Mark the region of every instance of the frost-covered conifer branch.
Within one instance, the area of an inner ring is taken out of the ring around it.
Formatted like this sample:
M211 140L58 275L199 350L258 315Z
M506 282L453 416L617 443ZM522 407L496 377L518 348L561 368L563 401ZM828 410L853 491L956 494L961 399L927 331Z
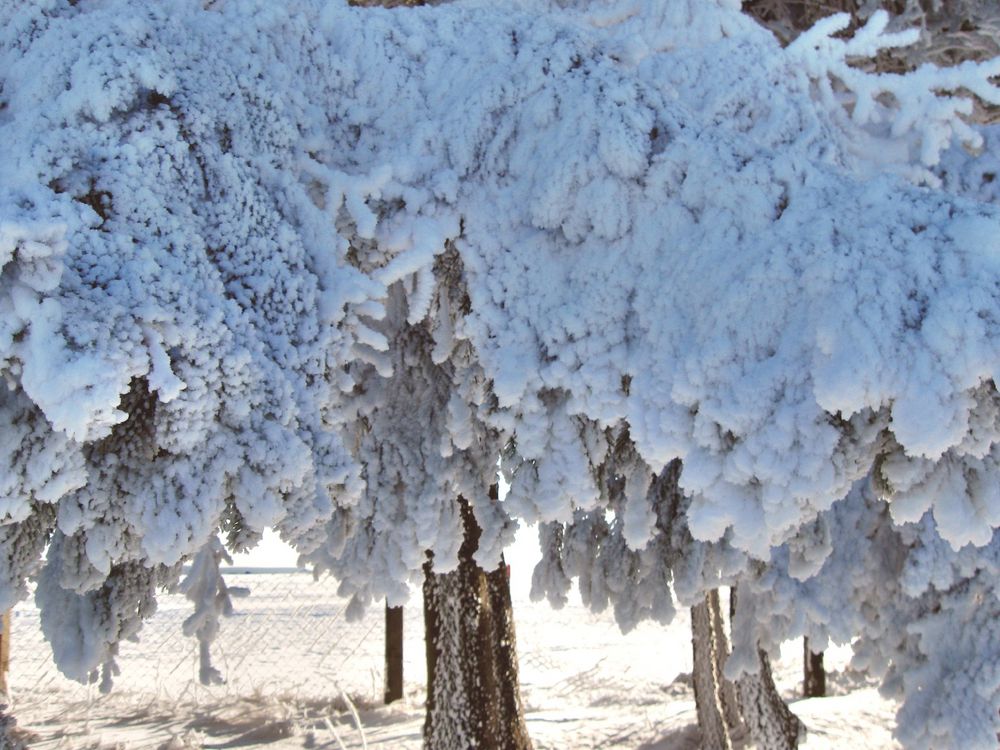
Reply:
M233 615L232 595L246 594L246 589L233 589L226 585L219 565L224 561L232 565L232 560L217 537L213 536L209 541L193 558L190 569L176 588L194 604L195 612L183 622L183 631L185 635L198 637L199 645L199 680L206 685L216 685L225 683L225 676L213 666L210 649L221 627L220 618Z
M464 534L458 498L468 500L482 529L478 553L485 568L494 566L515 527L490 496L490 487L496 483L496 463L501 447L499 432L486 426L481 413L491 408L487 385L468 344L454 329L466 304L461 265L452 247L427 266L414 271L390 286L383 317L371 323L374 336L380 337L384 358L375 362L364 356L348 370L357 384L344 401L354 412L349 441L360 465L365 488L360 503L334 516L325 545L305 557L317 571L330 570L340 583L340 592L354 596L349 612L352 616L373 599L384 597L392 604L401 604L409 595L408 585L421 581L427 552L431 552L436 572L448 571L456 566ZM355 242L356 257L371 261L376 245ZM425 288L429 274L431 299Z
M5 195L0 353L3 375L5 520L5 607L23 590L23 576L33 571L25 551L38 552L54 531L53 549L73 549L73 556L50 554L48 580L68 593L38 598L43 604L69 595L115 597L120 587L98 593L105 579L121 568L171 566L198 549L221 523L237 548L250 544L270 524L308 548L319 543L335 502L351 504L356 492L356 471L332 425L343 377L340 368L354 344L349 313L382 289L341 262L333 218L316 208L307 176L290 167L308 158L311 105L278 77L262 78L242 63L285 55L281 42L309 29L274 28L271 37L245 37L222 16L192 3L180 9L134 6L101 7L3 5ZM104 658L96 653L66 655L67 670L81 679ZM126 630L103 617L105 642L113 644ZM183 25L192 12L200 17L196 35ZM208 65L218 47L223 64Z
M467 497L484 532L479 555L495 560L516 516L549 523L547 537L563 546L562 578L589 569L593 602L615 601L624 620L670 615L669 582L682 594L730 579L764 579L784 544L797 555L791 573L818 570L841 542L817 521L867 476L887 498L889 531L929 522L946 558L989 547L997 520L998 227L997 208L906 184L948 140L964 136L960 105L937 90L986 80L990 66L885 79L842 70L847 54L884 43L878 23L841 47L783 49L730 2L518 3L500 11L484 1L378 13L307 0L277 6L253 0L160 7L118 0L104 4L1 5L3 216L1 238L0 410L20 438L3 442L6 594L16 596L33 564L25 559L53 535L40 601L70 601L104 646L67 657L80 677L108 659L178 564L222 525L239 548L270 524L342 579L358 603L382 594L397 602L430 548L443 568L452 563L459 532L454 497ZM876 113L899 125L876 134L885 151L874 167L855 143ZM502 506L487 496L501 448L510 444L511 496ZM833 73L859 96L850 122L839 98L817 92ZM913 736L958 737L960 725L909 720ZM956 674L972 674L977 665L968 648L955 663ZM930 645L911 664L935 664Z
M860 155L860 160L878 164L878 145L891 140L895 149L910 140L912 152L900 167L921 165L930 169L938 163L942 151L954 142L963 142L974 148L982 145L981 136L963 120L974 111L971 93L987 104L1000 105L1000 89L990 80L1000 74L1000 58L985 62L968 60L951 67L939 68L927 62L907 74L875 73L863 70L852 64L852 60L875 57L882 50L913 45L920 36L916 29L888 33L889 14L879 10L849 39L839 39L833 35L847 27L851 16L841 13L822 20L790 44L787 51L817 83L817 91L834 114L838 100L850 110L851 123L869 131L874 142L865 145L870 151ZM933 180L929 173L912 172L914 177Z

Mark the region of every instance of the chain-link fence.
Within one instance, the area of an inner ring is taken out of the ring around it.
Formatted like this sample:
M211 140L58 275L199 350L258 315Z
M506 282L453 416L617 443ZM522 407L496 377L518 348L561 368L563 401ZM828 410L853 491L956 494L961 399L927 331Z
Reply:
M181 596L163 595L156 615L147 622L138 643L122 643L119 661L121 672L110 695L101 695L97 685L83 686L66 679L56 669L38 625L38 614L30 599L13 610L10 679L16 737L34 750L420 750L426 676L421 603L417 594L404 610L404 701L382 707L385 617L383 606L374 606L360 622L346 622L346 601L336 596L336 581L293 572L239 574L231 568L225 572L229 587L249 589L249 596L234 598L235 615L225 619L212 650L215 664L226 679L225 685L200 685L198 643L182 634L182 625L194 606ZM533 742L539 750L571 747L629 750L639 747L694 747L696 718L690 678L691 660L690 622L686 608L666 627L648 621L622 636L610 612L592 613L574 598L560 610L528 600L528 567L524 566L512 581L522 697ZM834 695L864 690L862 703L851 697L844 706L851 714L809 715L810 704L820 711L821 703L806 700L807 724L833 739L816 747L892 747L890 728L895 705L882 701L869 683L845 670L851 647L826 651L828 675ZM801 673L802 641L794 641L787 659L774 662L775 677L786 699L797 695ZM852 726L881 727L868 744L859 743Z
M101 702L116 703L203 706L253 700L284 700L290 705L342 702L348 696L354 703L372 705L382 700L384 665L384 608L374 607L358 622L348 622L345 615L347 600L336 596L336 582L297 571L265 572L233 569L225 572L233 596L234 614L222 620L220 634L212 646L213 664L225 678L223 685L202 685L199 681L199 643L181 632L183 621L193 613L191 602L179 594L161 594L157 613L145 623L138 642L122 642L117 662L120 668L111 696L102 696L96 685L81 685L65 678L57 669L39 625L39 613L30 598L12 611L9 683L14 712L21 727L36 728L59 717L58 706L79 717L102 711ZM412 691L424 681L422 654L406 653L407 679ZM406 608L406 628L412 635L422 630L422 613L418 605ZM72 744L51 744L52 747L77 747Z

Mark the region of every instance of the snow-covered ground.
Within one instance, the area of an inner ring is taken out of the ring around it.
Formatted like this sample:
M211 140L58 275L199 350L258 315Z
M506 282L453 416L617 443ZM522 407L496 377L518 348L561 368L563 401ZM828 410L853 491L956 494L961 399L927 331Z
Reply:
M33 610L25 605L16 612L11 680L19 728L39 750L60 748L177 750L204 748L360 748L415 750L421 746L424 657L419 599L406 609L405 677L407 699L390 707L381 706L382 611L372 611L359 623L347 624L342 615L345 602L335 597L333 582L298 573L230 576L231 585L251 588L251 595L237 601L237 615L225 623L215 650L229 684L210 688L197 685L196 647L178 633L187 605L180 597L166 597L139 644L123 644L120 676L110 697L51 676L40 680L39 638L30 634ZM698 747L693 696L687 674L691 663L688 614L682 613L669 628L647 623L622 636L609 613L594 615L574 601L561 610L528 600L532 539L512 552L512 579L522 683L528 726L536 748L618 748L634 750L679 750ZM894 705L880 698L876 690L843 671L847 650L828 651L833 697L791 703L810 731L804 748L890 748ZM780 687L789 699L796 695L801 667L801 643L789 643L775 670ZM341 694L342 690L356 707L362 731Z

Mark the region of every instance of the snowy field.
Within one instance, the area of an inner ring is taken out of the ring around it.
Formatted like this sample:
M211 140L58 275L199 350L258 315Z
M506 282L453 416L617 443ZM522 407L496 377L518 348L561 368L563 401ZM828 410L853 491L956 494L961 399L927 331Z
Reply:
M360 623L347 623L333 582L289 572L229 576L230 585L250 588L250 595L237 601L237 615L226 621L213 653L229 683L209 688L197 683L197 645L179 632L189 606L181 597L165 597L139 643L122 644L121 673L110 697L54 675L29 602L15 611L11 676L15 714L31 749L52 750L59 748L179 750L202 748L356 748L415 750L421 747L424 659L420 599L406 609L405 701L390 707L379 706L382 687L383 612L375 609ZM614 748L674 750L697 747L693 696L687 676L691 663L689 621L685 611L667 628L647 623L623 637L609 613L594 615L574 601L560 611L528 599L531 564L515 551L512 579L523 691L529 729L537 748ZM895 705L881 699L874 688L842 671L847 652L828 653L832 697L791 703L810 731L804 748L893 748L890 730ZM776 667L778 683L787 698L795 698L801 667L801 643L789 643ZM358 708L356 720L342 695Z

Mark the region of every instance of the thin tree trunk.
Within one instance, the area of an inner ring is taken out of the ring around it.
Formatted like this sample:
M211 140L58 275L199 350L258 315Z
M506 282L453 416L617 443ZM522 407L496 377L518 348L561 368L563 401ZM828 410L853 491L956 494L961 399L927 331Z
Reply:
M729 652L722 615L718 590L711 590L698 604L691 608L693 658L693 682L698 720L704 750L729 750L733 745L733 741L745 733L739 711L734 686L723 676L722 671Z
M803 694L805 698L826 697L826 677L823 652L813 653L810 648L808 638L803 638L804 650Z
M459 497L465 536L459 555L459 568L451 573L437 574L432 571L430 561L425 565L424 604L428 677L427 708L424 731L425 747L429 750L455 750L469 748L480 750L530 750L531 744L524 721L519 687L516 648L510 593L505 564L487 574L472 560L478 545L480 531L468 502Z
M735 684L723 676L723 669L730 653L728 637L722 613L719 593L717 589L712 592L714 596L714 603L711 609L713 634L715 638L717 658L714 664L714 668L716 672L716 680L720 687L722 702L723 713L733 741L737 741L743 738L746 733L746 727L741 714Z

